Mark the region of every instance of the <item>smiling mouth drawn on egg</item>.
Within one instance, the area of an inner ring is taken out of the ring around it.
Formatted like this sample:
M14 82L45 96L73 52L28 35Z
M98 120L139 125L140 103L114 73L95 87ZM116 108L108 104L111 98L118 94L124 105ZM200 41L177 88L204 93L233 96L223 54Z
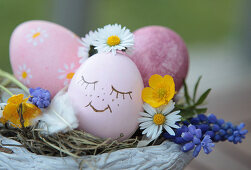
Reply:
M109 105L109 103L106 108L102 110L96 109L92 104L91 105L92 101L87 105L84 107L90 107L96 112L105 112L107 110L111 111L109 112L112 113L112 111Z

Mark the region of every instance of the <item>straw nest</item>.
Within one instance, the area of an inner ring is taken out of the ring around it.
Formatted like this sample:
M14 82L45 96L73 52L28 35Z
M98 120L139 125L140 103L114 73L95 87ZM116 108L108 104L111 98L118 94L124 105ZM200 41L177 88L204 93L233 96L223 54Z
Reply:
M0 127L0 135L17 141L21 143L20 147L24 147L30 151L39 155L54 156L58 156L62 157L67 156L71 156L77 158L81 156L88 155L95 155L114 151L126 148L131 148L136 146L140 138L134 136L133 138L125 140L121 142L117 140L112 141L111 139L102 139L80 130L73 130L66 133L59 133L52 135L42 135L41 130L37 129L37 126L32 127L28 128L14 128L5 123L5 126ZM1 142L2 147L7 146L11 146Z

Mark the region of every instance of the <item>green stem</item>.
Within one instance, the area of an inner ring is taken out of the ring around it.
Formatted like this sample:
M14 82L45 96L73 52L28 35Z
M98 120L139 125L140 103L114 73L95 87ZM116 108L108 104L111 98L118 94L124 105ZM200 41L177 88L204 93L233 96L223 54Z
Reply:
M2 86L6 86L12 82L8 79L4 79L2 83L1 84Z
M29 92L28 88L19 81L12 75L8 73L1 70L0 71L0 76L8 79L11 81L23 90L28 94L29 94Z
M9 90L5 87L1 85L0 84L0 89L1 89L7 93L11 96L15 95Z

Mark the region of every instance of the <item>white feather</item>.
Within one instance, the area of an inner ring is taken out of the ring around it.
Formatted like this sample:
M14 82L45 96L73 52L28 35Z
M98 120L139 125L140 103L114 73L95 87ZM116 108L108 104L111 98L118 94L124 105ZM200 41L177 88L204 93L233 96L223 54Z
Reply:
M62 89L53 99L49 107L43 111L42 115L36 119L40 120L39 127L39 128L43 130L42 133L44 134L48 134L48 135L60 132L64 132L64 133L70 130L74 129L78 127L79 123L71 103L68 98L68 94L66 90L67 89Z

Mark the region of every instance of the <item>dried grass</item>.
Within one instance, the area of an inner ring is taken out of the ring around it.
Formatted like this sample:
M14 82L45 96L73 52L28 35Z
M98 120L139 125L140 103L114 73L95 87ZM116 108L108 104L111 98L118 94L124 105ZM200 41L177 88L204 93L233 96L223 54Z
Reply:
M58 156L62 157L67 156L71 156L77 158L81 156L88 155L95 155L104 153L111 152L122 149L136 147L138 142L138 138L136 137L132 139L128 139L121 142L117 140L113 141L109 139L103 139L99 138L80 130L73 130L66 133L59 133L54 135L46 136L41 134L41 130L36 128L38 126L31 128L14 128L6 124L4 127L0 127L0 135L18 141L22 145L13 145L16 146L24 147L30 151L39 155L54 156ZM1 143L2 147L11 145Z

